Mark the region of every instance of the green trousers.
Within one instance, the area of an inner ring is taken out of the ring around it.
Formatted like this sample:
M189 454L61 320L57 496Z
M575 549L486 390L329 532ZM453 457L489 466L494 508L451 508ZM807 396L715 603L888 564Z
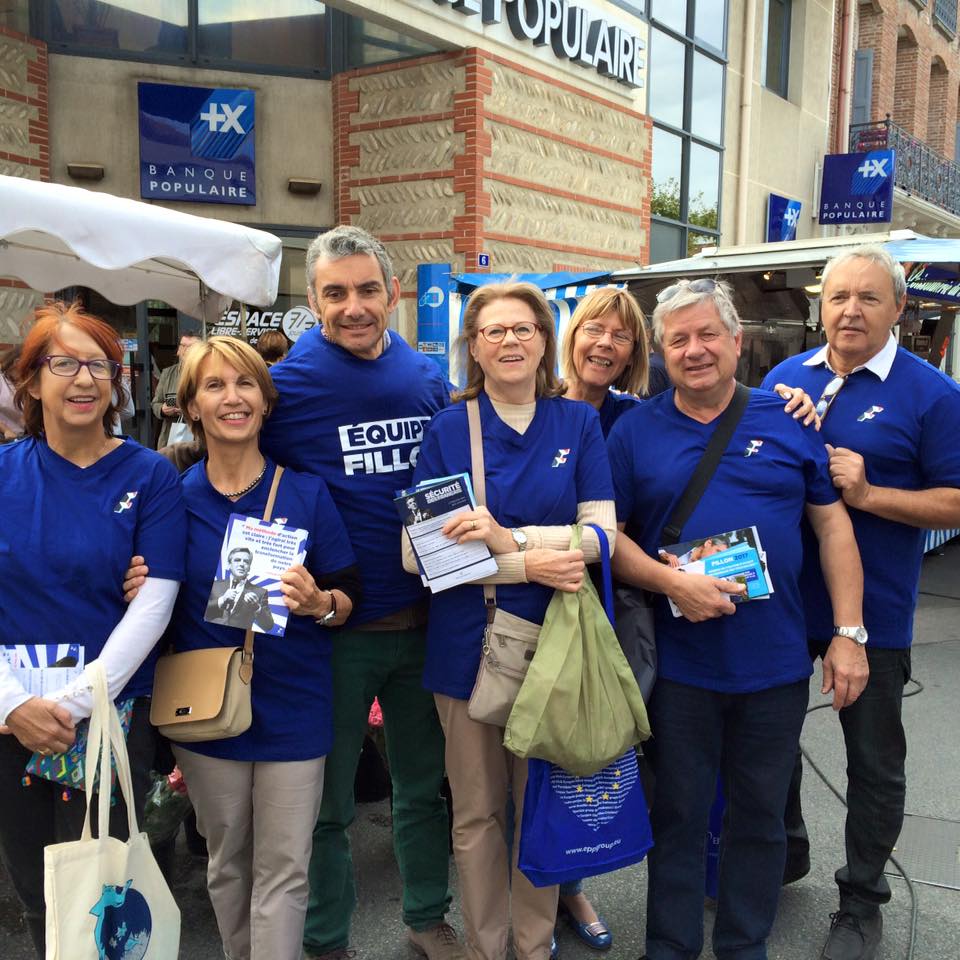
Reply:
M310 889L303 944L308 953L319 954L348 946L356 893L348 831L355 815L354 782L372 700L378 697L383 713L387 754L393 785L393 826L394 848L403 884L403 921L414 930L424 930L442 922L450 904L448 869L449 856L447 807L441 791L444 768L444 740L432 694L423 688L422 679L426 641L424 629L374 632L342 630L335 641L333 655L334 710L334 745L326 760L323 797L313 837L313 849L309 872Z

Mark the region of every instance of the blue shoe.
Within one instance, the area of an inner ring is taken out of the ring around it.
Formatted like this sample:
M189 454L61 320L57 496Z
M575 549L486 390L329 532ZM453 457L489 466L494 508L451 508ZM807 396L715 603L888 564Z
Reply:
M581 923L569 910L561 900L558 905L558 913L563 916L568 924L581 940L591 948L600 951L605 951L611 949L613 942L612 934L602 918L598 917L598 921L589 924Z
M558 960L559 954L559 949L555 937L552 937L551 941L550 956L550 960Z

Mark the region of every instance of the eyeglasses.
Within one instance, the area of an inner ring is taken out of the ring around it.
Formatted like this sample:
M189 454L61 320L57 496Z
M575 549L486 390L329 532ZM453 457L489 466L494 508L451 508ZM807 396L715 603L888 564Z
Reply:
M59 355L50 355L38 359L37 366L46 365L52 374L64 377L73 377L77 375L81 367L86 367L93 378L99 380L114 380L122 367L118 362L101 358L90 360L80 360L74 357Z
M597 323L587 322L578 329L591 339L595 340L599 340L608 332L606 328ZM627 332L622 330L611 333L611 339L619 346L632 346L635 342L633 336Z
M658 303L665 303L674 297L684 289L688 289L694 293L709 293L718 290L723 291L718 282L709 278L702 278L692 281L682 280L660 291L655 298Z
M512 331L518 341L530 341L540 329L537 324L523 321L510 326L500 325L492 325L482 328L478 331L489 344L498 344L503 341L508 331Z
M848 375L835 375L826 385L823 392L815 405L815 413L822 420L824 419L838 393L846 381Z

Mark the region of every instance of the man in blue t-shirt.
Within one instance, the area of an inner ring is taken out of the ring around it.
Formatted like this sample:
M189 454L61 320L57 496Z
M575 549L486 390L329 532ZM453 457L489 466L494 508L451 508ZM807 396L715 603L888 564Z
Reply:
M450 901L448 881L448 816L442 793L444 742L432 695L422 686L427 605L421 580L402 571L401 523L393 502L395 490L409 486L426 422L449 401L448 385L433 361L414 352L387 324L400 299L400 288L387 252L379 241L359 228L343 225L317 237L306 251L308 302L321 324L303 335L285 358L270 369L281 399L262 432L264 448L281 463L323 477L345 522L361 574L363 594L348 623L334 638L334 745L326 760L324 794L314 837L304 946L307 957L328 960L348 956L350 921L357 900L347 830L354 817L354 781L372 700L377 697L382 708L393 791L394 846L403 883L403 915L412 945L431 960L465 960L453 929L444 920Z
M865 643L871 676L864 697L840 713L847 754L846 864L836 872L840 901L821 960L868 960L874 956L883 929L880 907L892 894L882 871L900 832L904 812L906 740L901 720L902 689L910 674L910 650L925 528L960 528L960 447L953 441L960 419L960 389L948 376L897 345L891 331L905 306L905 271L880 247L868 245L831 259L823 272L821 314L827 345L785 361L769 373L764 384L786 379L815 398L830 456L830 473L850 511L863 563L865 633L855 639ZM823 605L823 578L814 552L805 551L803 591L811 656L820 656L834 628ZM809 866L808 844L799 804L800 769L798 756L787 820L794 878Z
M722 537L728 548L710 559L743 557L748 549L765 564L770 583L761 591L754 566L748 603L745 585L654 560L664 544L663 529L736 392L735 377L743 333L727 285L708 280L676 283L660 293L652 324L674 388L646 401L615 425L608 443L621 530L612 564L620 580L669 596L680 612L674 615L663 596L655 602L658 678L649 706L656 779L651 816L655 845L648 858L646 953L649 960L680 960L699 956L703 945L704 840L718 775L722 770L727 807L713 944L715 954L728 960L766 957L765 943L775 916L786 849L783 810L808 698L809 660L799 583L801 560L800 522L806 515L818 536L836 624L861 624L861 569L851 523L827 473L827 452L819 437L782 412L782 401L773 393L754 389L706 488L680 530L677 553ZM824 690L832 689L837 708L855 701L866 682L866 658L856 642L837 635L825 660Z

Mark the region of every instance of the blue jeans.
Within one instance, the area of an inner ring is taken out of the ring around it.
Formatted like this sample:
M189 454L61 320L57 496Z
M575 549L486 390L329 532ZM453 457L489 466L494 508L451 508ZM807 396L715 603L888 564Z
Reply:
M785 857L784 806L808 699L808 680L752 693L726 694L659 679L651 699L650 721L657 743L656 783L651 818L655 845L648 857L646 953L651 960L695 960L702 952L705 857L705 840L718 774L723 774L728 803L720 854L719 895L712 945L718 960L767 960L765 942L775 918Z
M911 652L909 648L897 649L872 648L868 642L866 650L870 672L868 685L855 703L839 712L846 747L848 784L845 841L846 864L836 872L841 908L866 920L891 898L891 891L883 871L901 830L904 812L906 740L901 718L903 688L911 674ZM800 806L801 757L798 753L786 811L786 820L792 855L802 858L808 855L809 844ZM813 658L827 653L827 645L810 643Z

